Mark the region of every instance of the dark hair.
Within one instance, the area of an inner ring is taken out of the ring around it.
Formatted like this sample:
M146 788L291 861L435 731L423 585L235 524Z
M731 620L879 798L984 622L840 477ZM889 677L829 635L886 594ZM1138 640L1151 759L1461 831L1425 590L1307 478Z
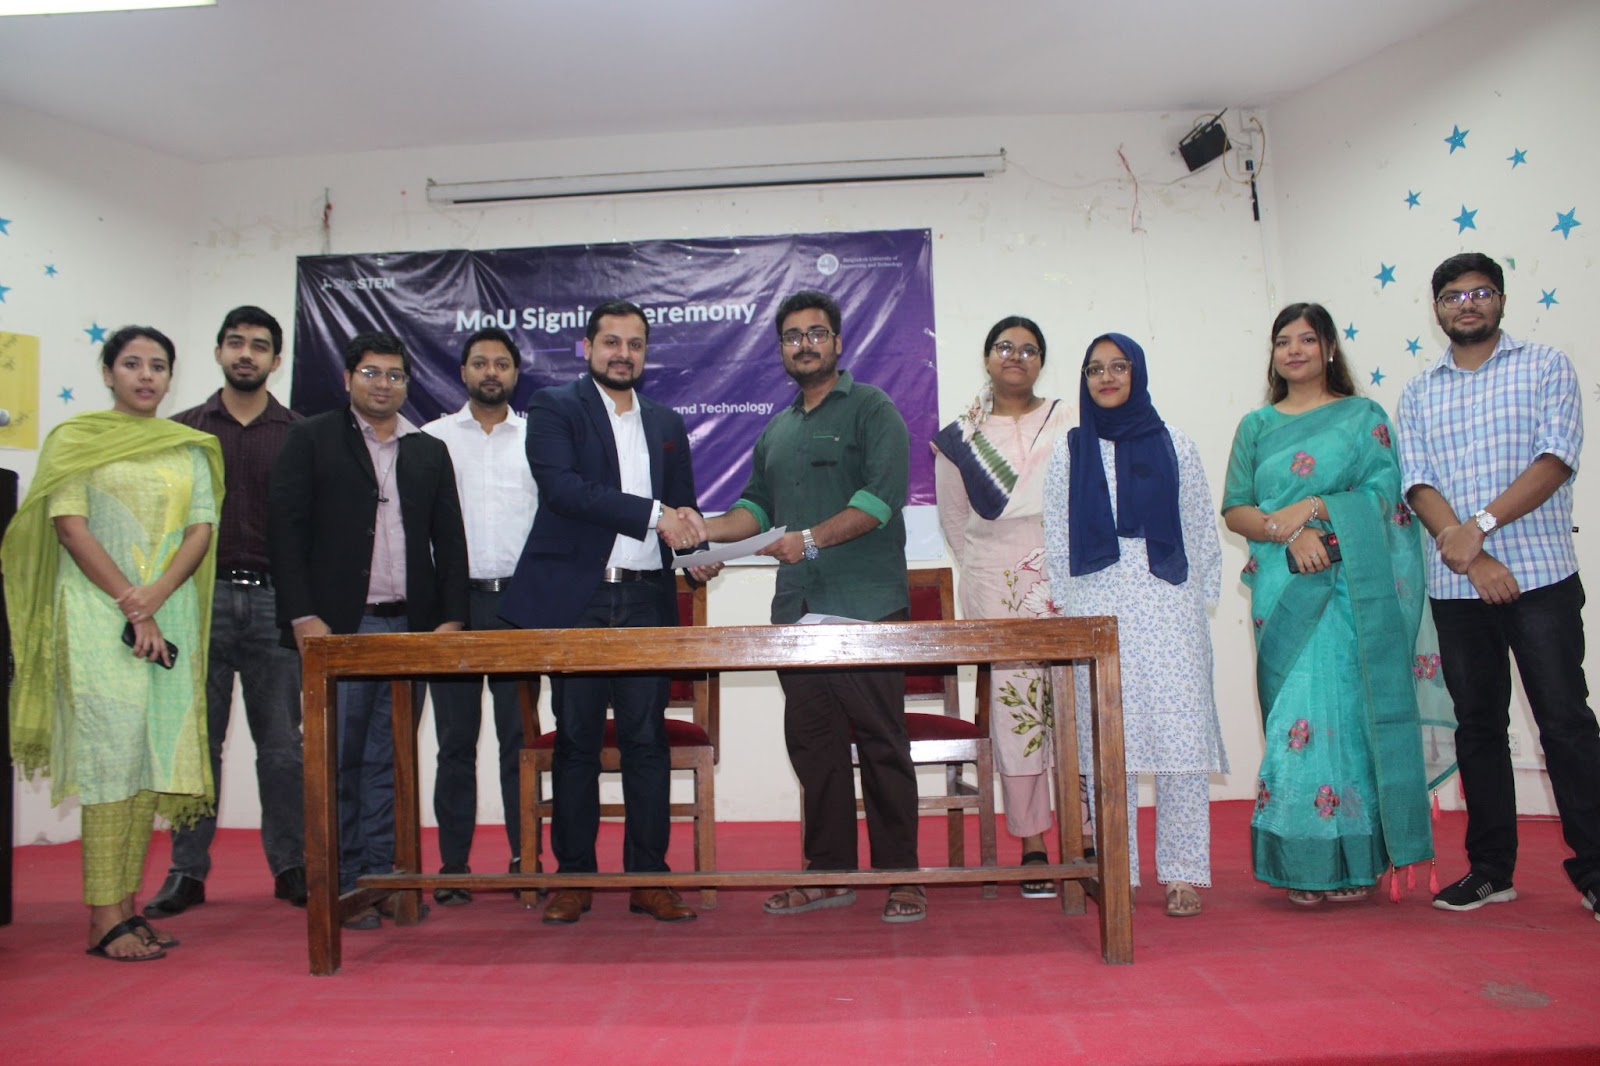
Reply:
M1046 356L1046 342L1041 330L1035 322L1023 316L1011 315L1000 320L990 329L984 342L983 353L985 358L996 342L999 335L1010 328L1022 328L1031 332L1036 339L1040 355L1039 359L1041 367L1044 365Z
M810 309L821 309L827 314L832 331L836 334L840 333L842 320L839 305L829 295L813 290L802 290L793 294L783 301L776 314L775 325L780 337L783 331L783 323L786 318L797 312Z
M1275 318L1269 336L1269 359L1267 373L1269 403L1276 403L1287 397L1287 382L1277 374L1273 360L1277 335L1288 325L1298 319L1304 318L1318 337L1324 355L1332 358L1324 364L1324 384L1334 396L1346 397L1355 395L1356 391L1338 336L1338 330L1330 313L1319 303L1294 303L1283 308Z
M147 326L129 325L119 329L106 340L102 348L100 356L103 368L110 369L127 344L136 338L143 337L159 345L166 353L170 369L175 366L176 356L174 344L166 335L152 327Z
M252 305L242 305L228 312L217 334L217 347L222 346L227 331L241 325L248 325L267 329L270 333L274 355L281 354L283 346L283 333L281 325L271 314L260 308Z
M1435 269L1431 278L1433 296L1436 302L1444 287L1464 274L1476 272L1486 275L1497 289L1503 294L1505 290L1503 269L1493 259L1480 252L1468 252L1449 257Z
M508 333L497 327L483 327L469 336L462 347L461 358L461 365L466 366L472 346L481 341L493 341L502 344L508 351L515 367L520 369L521 361L520 351Z
M411 372L411 358L403 342L395 335L384 332L363 332L352 337L347 343L344 350L344 360L346 372L353 373L360 364L362 358L366 353L401 356L403 370L409 376Z
M586 339L592 343L598 332L600 318L609 316L618 317L634 316L639 318L645 325L645 342L649 341L650 323L642 308L632 302L617 299L603 302L591 311L586 328Z

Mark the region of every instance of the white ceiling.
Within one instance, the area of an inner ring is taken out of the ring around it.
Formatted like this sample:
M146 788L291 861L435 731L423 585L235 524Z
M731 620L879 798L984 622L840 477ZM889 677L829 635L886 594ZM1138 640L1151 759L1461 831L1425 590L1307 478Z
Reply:
M586 0L220 0L216 9L0 18L0 100L194 161L723 128L936 117L1183 110L1266 104L1486 2L1477 0L995 0L986 5L965 0Z

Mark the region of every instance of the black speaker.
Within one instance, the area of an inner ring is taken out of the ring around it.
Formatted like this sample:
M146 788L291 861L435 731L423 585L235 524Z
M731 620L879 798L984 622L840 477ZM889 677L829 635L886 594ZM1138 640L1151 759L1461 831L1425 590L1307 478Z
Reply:
M1192 172L1221 156L1231 146L1226 131L1221 123L1219 114L1217 118L1192 130L1179 142L1179 150L1188 168Z

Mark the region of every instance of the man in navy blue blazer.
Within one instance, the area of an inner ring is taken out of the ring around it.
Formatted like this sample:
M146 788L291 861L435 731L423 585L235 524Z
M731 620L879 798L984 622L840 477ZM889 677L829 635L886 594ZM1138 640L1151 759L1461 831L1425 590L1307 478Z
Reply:
M636 627L678 625L671 548L689 548L706 539L696 500L688 437L681 416L635 391L644 373L649 324L641 308L623 300L599 304L589 316L584 347L590 374L571 383L538 391L529 407L526 449L541 503L501 609L501 617L522 628ZM562 872L597 872L595 845L599 822L599 773L607 706L612 707L621 762L626 813L623 864L627 872L667 871L670 764L664 717L669 685L666 676L588 675L553 679L552 702L558 732L553 755L552 849ZM665 921L693 920L696 915L671 888L634 889L629 909ZM555 891L542 914L546 924L575 924L592 903L590 890Z

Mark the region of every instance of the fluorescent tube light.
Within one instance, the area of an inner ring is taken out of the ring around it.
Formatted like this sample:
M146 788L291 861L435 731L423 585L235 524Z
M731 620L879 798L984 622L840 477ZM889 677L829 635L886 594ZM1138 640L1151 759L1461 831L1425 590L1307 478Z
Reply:
M428 201L448 205L516 200L799 185L987 177L1005 171L1004 150L992 154L895 158L604 173L445 183L427 180Z
M71 14L208 6L215 6L218 0L52 0L0 0L0 16Z

